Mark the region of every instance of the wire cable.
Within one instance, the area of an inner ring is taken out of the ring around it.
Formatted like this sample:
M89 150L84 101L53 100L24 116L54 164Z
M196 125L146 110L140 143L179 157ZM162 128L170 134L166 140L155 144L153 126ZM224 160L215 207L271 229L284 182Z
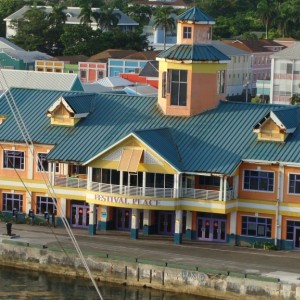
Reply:
M8 87L6 80L3 73L0 68L7 90L4 92L4 96L8 104L24 140L33 158L35 150L34 144L28 131L18 107L10 90ZM78 244L70 226L67 220L64 212L60 204L55 200L55 206L61 217L63 223L80 258L93 284L100 299L103 300L101 293L96 283L88 265ZM49 177L45 171L43 167L41 173L45 184L49 193L53 199L57 199L55 191ZM37 162L40 160L37 156ZM1 83L2 88L4 88L3 84Z

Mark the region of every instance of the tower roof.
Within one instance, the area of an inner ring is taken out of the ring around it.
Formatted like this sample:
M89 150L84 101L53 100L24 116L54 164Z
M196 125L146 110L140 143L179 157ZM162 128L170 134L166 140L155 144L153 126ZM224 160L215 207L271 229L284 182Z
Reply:
M197 7L192 7L178 16L177 19L179 21L189 21L193 23L204 24L215 24L215 22L213 18L209 15L201 10Z
M205 44L201 45L197 44L198 45L175 45L168 49L162 52L157 56L158 60L163 59L167 59L183 61L183 60L194 61L230 61L230 58L224 54L216 48L214 46Z

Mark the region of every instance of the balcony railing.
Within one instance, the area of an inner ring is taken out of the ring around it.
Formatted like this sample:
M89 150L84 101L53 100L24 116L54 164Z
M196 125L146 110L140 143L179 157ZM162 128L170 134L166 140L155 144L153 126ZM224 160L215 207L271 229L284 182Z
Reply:
M108 184L104 183L92 182L90 188L93 192L103 193L118 194L130 196L138 196L164 198L175 198L178 191L174 188L164 188L140 187ZM219 200L219 190L215 190L195 189L189 188L187 189L183 189L181 197L186 198L198 199L211 200ZM87 180L78 178L68 177L55 177L54 184L56 186L61 186L75 188L80 188L87 189L88 187ZM228 190L226 193L226 200L232 200L232 190Z
M183 189L183 195L181 195L185 198L201 199L210 200L218 200L219 198L219 191L215 190L210 190L198 189L186 188L188 189Z
M87 189L87 181L88 180L84 179L69 177L55 177L54 181L54 185L57 186L62 186L76 188L80 188Z

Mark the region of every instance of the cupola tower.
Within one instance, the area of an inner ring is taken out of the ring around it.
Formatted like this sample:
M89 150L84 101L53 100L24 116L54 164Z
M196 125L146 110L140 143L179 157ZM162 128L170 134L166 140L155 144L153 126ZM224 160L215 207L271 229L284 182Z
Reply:
M158 103L162 110L166 115L185 116L191 116L216 107L220 99L225 99L225 71L230 58L211 45L212 35L212 27L215 23L212 17L203 12L198 7L193 7L177 17L177 44L162 52L156 57L159 62L159 78Z

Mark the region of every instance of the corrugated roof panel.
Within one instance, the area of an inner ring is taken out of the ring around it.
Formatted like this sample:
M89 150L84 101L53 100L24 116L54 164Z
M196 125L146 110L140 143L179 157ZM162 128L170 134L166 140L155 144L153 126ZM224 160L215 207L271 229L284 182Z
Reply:
M164 51L160 53L157 57L160 58L170 59L177 60L182 60L203 61L230 61L230 58L226 55L218 50L218 49L211 45L203 44L198 44L196 45L175 45Z
M130 134L137 132L144 140L167 160L182 171L195 172L210 172L226 174L231 174L242 159L252 159L296 162L300 162L300 131L298 126L296 131L289 135L285 143L269 142L257 142L257 134L253 132L253 126L272 109L273 111L287 106L244 103L223 102L216 108L192 117L181 117L165 116L157 106L157 98L151 97L130 96L117 94L95 94L94 109L87 117L83 119L73 127L51 125L46 113L49 107L61 96L68 98L78 95L80 98L91 97L81 93L38 90L12 89L11 91L33 140L38 143L57 145L49 154L49 158L55 160L85 162L98 155ZM18 130L5 100L2 96L0 103L0 114L9 115L8 119L0 126L0 140L5 141L22 141L23 137ZM181 166L175 158L175 145L181 160ZM166 130L172 133L166 135Z
M193 7L180 14L177 18L178 20L183 21L201 22L213 23L214 25L214 19L209 15L197 7Z
M294 128L296 128L299 122L298 115L298 107L288 107L288 108L277 110L273 110L273 112L282 123L287 129Z

